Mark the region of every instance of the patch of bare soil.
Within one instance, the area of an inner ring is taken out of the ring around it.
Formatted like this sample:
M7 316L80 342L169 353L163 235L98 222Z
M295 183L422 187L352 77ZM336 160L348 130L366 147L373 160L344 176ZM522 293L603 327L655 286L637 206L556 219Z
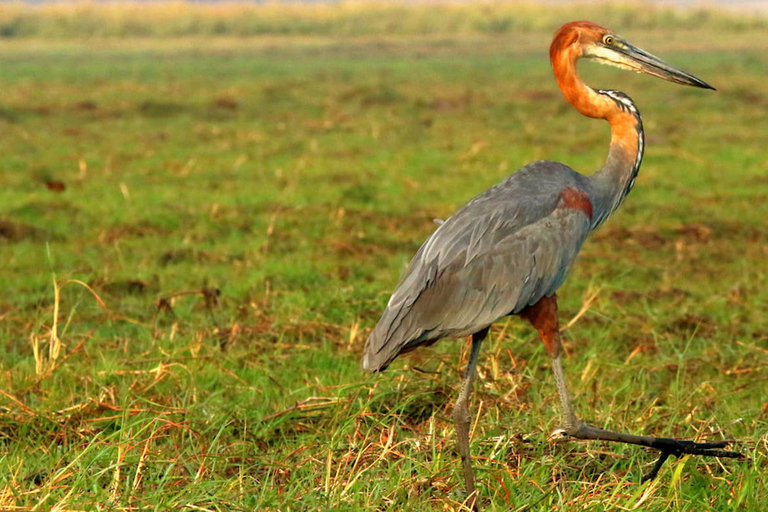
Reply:
M131 225L119 226L106 230L99 235L99 242L107 244L111 244L123 238L142 238L152 236L161 236L170 234L167 230L147 224L135 224Z
M3 220L0 220L0 241L4 241L12 243L16 243L25 240L43 240L47 239L47 232L39 228L29 225L21 223Z

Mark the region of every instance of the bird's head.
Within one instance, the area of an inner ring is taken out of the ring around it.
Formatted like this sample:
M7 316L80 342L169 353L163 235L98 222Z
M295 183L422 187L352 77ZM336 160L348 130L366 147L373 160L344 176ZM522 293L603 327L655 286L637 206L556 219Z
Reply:
M631 44L611 31L594 23L586 21L578 21L565 24L556 33L550 48L550 57L555 67L559 59L565 58L573 62L580 57L590 58L604 64L610 65L624 69L652 75L674 83L715 90L712 86L688 73L672 66L661 59Z

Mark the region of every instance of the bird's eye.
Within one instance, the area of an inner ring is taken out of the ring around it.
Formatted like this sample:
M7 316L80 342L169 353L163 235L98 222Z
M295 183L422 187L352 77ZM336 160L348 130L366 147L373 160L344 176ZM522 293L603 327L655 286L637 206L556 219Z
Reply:
M612 45L614 42L614 37L610 35L606 35L603 39L604 44L607 45Z

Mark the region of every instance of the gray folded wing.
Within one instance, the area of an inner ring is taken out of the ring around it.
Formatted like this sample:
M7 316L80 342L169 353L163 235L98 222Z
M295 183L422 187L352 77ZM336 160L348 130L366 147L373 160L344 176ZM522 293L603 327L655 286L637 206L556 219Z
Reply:
M544 174L544 187L552 192L526 189L526 182L501 184L471 202L437 229L415 255L380 320L367 340L363 364L367 370L382 370L400 353L443 337L459 337L478 332L503 316L517 313L546 296L551 296L562 283L590 229L590 219L583 211L565 207L559 192L573 183L548 182Z

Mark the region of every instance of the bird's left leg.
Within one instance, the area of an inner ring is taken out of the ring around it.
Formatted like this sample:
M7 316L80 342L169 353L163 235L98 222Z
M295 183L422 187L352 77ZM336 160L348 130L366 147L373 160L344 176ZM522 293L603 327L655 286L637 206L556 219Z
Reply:
M469 411L468 402L472 389L472 382L478 356L482 342L490 329L486 328L472 335L472 346L466 371L459 396L455 404L453 412L457 436L457 442L461 458L465 487L468 497L468 507L472 510L477 510L476 503L476 497L469 442L469 429L471 417Z
M728 445L728 442L700 443L684 440L635 435L605 430L584 423L575 415L567 387L561 363L562 347L558 321L556 296L542 298L542 299L522 312L521 316L525 318L538 330L546 349L552 360L552 364L562 408L562 427L553 432L552 436L571 437L582 439L611 441L644 446L660 450L661 455L651 471L643 477L644 481L652 479L656 476L662 465L670 455L679 456L683 454L703 455L732 458L741 458L742 454L721 449Z

